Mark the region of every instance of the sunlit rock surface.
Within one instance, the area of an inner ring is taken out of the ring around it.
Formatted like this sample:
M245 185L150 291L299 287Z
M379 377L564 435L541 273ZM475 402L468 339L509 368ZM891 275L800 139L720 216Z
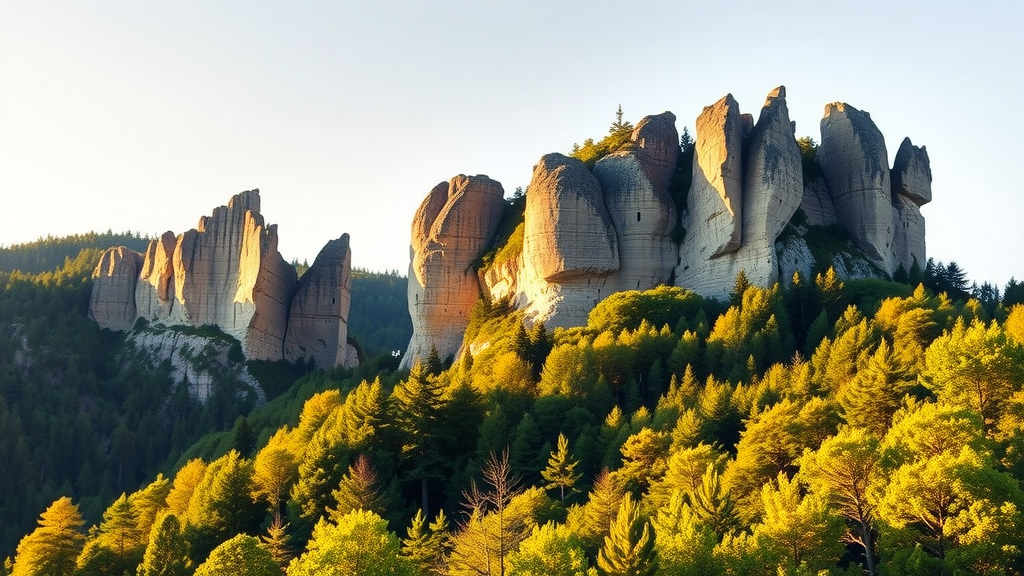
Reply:
M139 254L125 247L108 248L103 254L93 274L93 287L90 299L89 315L100 327L115 330L128 330L133 326L137 318L136 306L134 295L142 260Z
M501 184L487 177L459 175L433 188L417 211L412 223L408 290L409 308L413 326L413 335L402 361L402 367L409 367L417 360L426 359L433 345L442 359L454 355L460 345L473 308L482 291L473 263L489 245L500 221L505 205Z

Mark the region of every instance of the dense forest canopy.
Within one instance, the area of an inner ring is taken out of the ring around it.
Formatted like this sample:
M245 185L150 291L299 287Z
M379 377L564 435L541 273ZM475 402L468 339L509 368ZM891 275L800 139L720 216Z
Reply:
M471 350L446 367L435 354L409 372L397 372L389 351L403 342L404 277L353 272L353 315L357 288L380 299L363 317L382 311L379 335L354 330L357 343L379 355L355 371L262 367L284 379L277 395L261 407L176 405L159 386L159 374L124 374L124 367L88 359L109 357L118 340L84 319L90 254L77 265L35 276L7 272L0 315L7 346L61 350L47 379L25 383L17 365L4 366L3 458L21 458L6 493L37 495L16 503L8 546L22 537L7 567L15 574L381 574L854 574L1018 574L1024 569L1020 539L1024 468L1024 315L1019 285L971 287L959 266L932 262L897 282L839 279L831 271L781 287L757 288L739 277L729 303L709 300L675 287L620 293L596 306L586 327L549 331L541 324L527 327L507 303L481 301L466 336ZM187 437L159 447L177 417L210 434L186 448ZM44 447L96 433L102 440L57 454ZM170 409L152 429L143 424L149 406ZM33 412L52 416L36 428ZM35 531L23 521L41 512ZM116 438L132 439L129 451Z

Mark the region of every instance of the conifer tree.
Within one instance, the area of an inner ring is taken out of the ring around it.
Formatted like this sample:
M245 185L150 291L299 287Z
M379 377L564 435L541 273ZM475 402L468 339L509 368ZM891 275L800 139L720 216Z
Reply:
M298 474L298 464L288 445L287 432L283 427L273 435L265 446L256 455L253 465L253 497L267 502L268 507L274 516L274 522L280 524L283 502Z
M450 552L450 537L448 521L442 509L433 522L428 524L422 510L418 510L407 530L407 537L402 540L402 555L410 559L422 574L444 574L444 557Z
M690 505L697 519L715 532L718 536L722 536L741 526L735 502L730 495L723 487L719 473L714 465L708 465L700 483L690 495Z
M421 508L429 512L429 485L431 481L442 479L441 469L445 461L440 452L438 439L443 404L440 388L436 381L427 374L423 366L417 363L411 370L406 382L396 387L392 395L394 410L394 424L402 434L401 456L409 469L409 477L419 482L421 491Z
M139 576L187 576L190 562L188 555L188 545L183 536L178 518L172 513L166 513L156 524L155 528L150 535L143 559L138 571Z
M378 473L366 455L360 454L352 465L348 466L348 472L342 479L338 488L332 494L337 504L335 508L329 510L330 516L336 520L354 510L365 510L374 512L380 515L385 514L387 502L380 490Z
M262 544L270 553L279 566L284 569L293 557L289 535L287 534L288 524L282 524L278 518L267 527L267 535L260 537Z
M546 468L541 473L543 478L548 482L547 489L558 488L561 501L565 501L567 488L571 494L576 492L575 485L582 476L574 471L579 462L569 453L568 440L563 433L559 433L556 450L551 452Z
M82 549L84 537L79 530L85 523L79 512L78 505L72 503L70 497L62 497L52 503L42 514L38 521L39 525L33 532L25 536L18 545L12 572L12 576L70 576L76 567L76 559Z
M597 563L598 573L602 576L652 576L657 572L658 564L655 547L655 537L647 520L641 517L639 503L634 503L631 496L627 493L621 503L609 533L605 538L604 545L598 554Z
M835 563L842 551L840 540L842 525L838 517L832 516L823 499L813 493L802 497L799 484L796 480L791 480L783 473L779 473L776 485L766 484L761 488L765 511L763 523L757 526L756 531L769 537L786 550L792 569L799 569L804 562L813 570L824 569Z

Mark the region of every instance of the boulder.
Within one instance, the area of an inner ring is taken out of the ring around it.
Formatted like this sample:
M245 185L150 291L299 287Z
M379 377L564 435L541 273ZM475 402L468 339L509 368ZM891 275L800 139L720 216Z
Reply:
M350 367L358 364L358 358L349 358L349 346L347 342L347 320L351 301L350 286L351 253L348 234L343 234L339 239L329 241L317 256L313 264L300 279L298 288L290 303L284 353L285 359L290 361L305 360L314 360L318 366L343 366Z
M89 315L102 328L121 331L131 329L137 318L137 314L134 296L143 260L139 254L125 247L113 247L105 251L93 273L93 287L90 298Z
M458 351L473 308L480 295L481 288L472 264L489 247L505 208L501 184L482 175L472 176L459 175L433 188L417 211L412 223L408 288L409 308L413 326L413 335L402 361L402 367L408 368L417 360L427 358L433 345L442 359L452 356Z
M847 229L857 246L887 275L894 271L892 249L894 234L894 210L891 198L891 188L887 154L883 136L871 119L869 114L844 103L833 103L826 106L821 125L821 143L817 152L817 159L831 194L838 220Z
M676 283L705 296L725 297L733 287L736 275L742 270L753 284L768 286L779 280L779 266L775 245L776 239L792 218L804 195L801 154L797 145L785 98L785 88L781 86L769 93L756 124L751 128L742 130L746 138L733 148L744 148L741 193L742 214L740 219L741 241L737 248L724 254L709 254L699 232L695 246L689 233L681 249L683 266L677 271Z

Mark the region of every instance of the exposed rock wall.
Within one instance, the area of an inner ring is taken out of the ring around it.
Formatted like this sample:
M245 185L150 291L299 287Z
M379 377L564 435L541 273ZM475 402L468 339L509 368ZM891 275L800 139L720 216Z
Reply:
M883 136L871 119L869 114L844 103L832 103L826 106L821 125L821 144L817 152L817 159L829 188L839 222L848 230L858 247L862 251L886 273L891 274L894 269L892 247L894 236L894 210L891 197L891 187L887 153Z
M196 228L175 237L171 231L150 242L144 257L123 249L112 254L120 260L131 261L130 252L137 262L131 275L126 277L128 265L98 267L90 312L103 327L122 330L130 329L138 316L163 325L216 326L239 341L247 359L282 360L292 300L298 286L295 270L278 253L277 225L267 225L260 213L260 191L252 190L233 196L227 205L216 208L211 216L202 216ZM328 362L329 354L323 353L321 365L334 366L341 354ZM349 266L346 261L324 264L321 268ZM295 341L312 351L313 344L301 341L299 329ZM115 286L119 293L116 302L107 296ZM112 307L117 307L121 316L112 322ZM332 311L323 316L335 315L343 325L344 318ZM300 303L296 308L306 310Z
M915 263L923 269L927 260L925 245L925 223L919 207L932 200L931 182L932 174L926 148L914 146L909 138L905 138L897 152L891 173L892 187L892 199L895 210L893 253L893 260L896 266L902 266L905 271L909 271Z
M312 265L301 278L298 289L292 299L289 313L285 343L285 359L292 361L313 359L318 366L353 366L358 359L350 356L350 346L347 342L347 321L351 300L350 286L351 280L351 254L348 234L343 234L340 238L329 242L320 252Z
M668 191L679 153L678 134L674 126L675 116L669 112L658 115L645 117L637 126L631 139L639 145L639 150L614 153L599 160L594 166L593 173L599 184L618 245L618 269L610 275L606 290L613 291L648 289L669 281L676 262L677 252L670 236L677 220L676 206Z
M738 156L743 151L742 171L728 161L707 163L699 161L700 153L710 147L707 143L702 144L699 131L696 151L694 180L688 197L695 200L685 219L693 229L687 228L687 237L680 249L680 264L676 271L676 284L708 296L724 297L728 293L741 269L753 284L769 285L779 280L779 268L774 241L789 222L804 197L802 163L785 99L785 87L779 87L769 93L756 125L749 129L744 128L745 121L739 122L740 128L728 128L734 117L745 118L730 95L706 110L698 122L699 129L716 143L724 139L729 156ZM708 238L721 238L718 223L723 222L722 206L733 204L732 200L716 204L708 191L708 182L729 182L727 188L743 208L737 221L741 241L727 252L715 252L708 248L718 242L708 242ZM738 185L735 177L738 172L742 177ZM711 150L721 150L721 146L710 146Z
M433 188L418 210L412 223L411 256L408 285L409 308L413 324L413 335L402 361L402 367L409 367L418 359L427 358L433 345L442 358L454 355L460 345L473 308L482 290L471 264L487 249L495 233L505 206L501 184L484 176L468 176L460 175Z
M137 319L136 305L134 297L135 285L143 261L138 253L123 247L108 248L103 254L93 274L94 283L90 300L89 315L100 327L113 330L130 330Z
M681 225L686 230L685 247L680 253L680 261L676 271L676 284L686 285L699 282L698 270L703 262L739 249L742 239L743 197L743 142L747 127L734 98L729 93L713 105L706 107L696 121L696 135L692 182L687 198Z

